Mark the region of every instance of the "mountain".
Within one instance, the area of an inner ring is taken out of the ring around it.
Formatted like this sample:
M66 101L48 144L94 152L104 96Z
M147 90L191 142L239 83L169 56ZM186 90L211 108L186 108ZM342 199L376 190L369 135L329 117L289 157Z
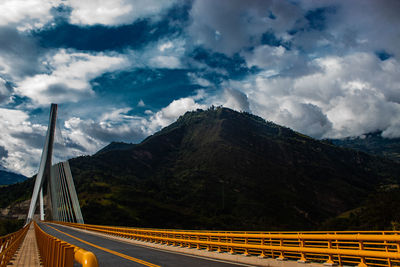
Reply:
M27 177L23 176L23 175L11 172L6 170L5 168L1 167L0 170L0 185L7 185L16 183L21 182L27 179Z
M359 150L371 154L383 157L386 157L396 161L400 162L400 138L386 138L382 137L382 132L374 132L365 134L358 137L349 137L341 139L328 139L327 141L331 142L336 145L349 148Z
M392 222L397 222L390 212L379 213L385 205L396 206L397 200L394 190L399 186L400 163L350 149L338 147L327 141L319 141L250 114L237 112L226 108L213 108L188 112L172 124L137 144L112 143L94 155L71 159L70 163L84 218L86 223L165 228L245 230L306 230L352 228L361 219L365 219L363 229L391 227ZM33 183L29 181L0 189L0 207L4 208L14 201L27 199ZM382 195L389 196L388 192L394 197L380 202L374 200ZM372 212L368 213L371 202L375 205ZM377 216L373 221L371 216Z
M115 143L92 156L75 158L70 161L84 215L88 223L120 224L151 227L174 228L245 229L314 229L330 218L355 208L380 186L399 183L400 166L392 161L374 157L361 152L337 147L329 143L316 140L246 113L240 113L224 108L188 112L174 123L136 145Z

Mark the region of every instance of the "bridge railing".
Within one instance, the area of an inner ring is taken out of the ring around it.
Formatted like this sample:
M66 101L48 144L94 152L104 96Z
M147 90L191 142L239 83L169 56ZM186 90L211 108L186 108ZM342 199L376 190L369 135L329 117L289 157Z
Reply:
M22 228L18 231L7 235L2 237L0 237L0 267L7 266L7 265L10 261L23 241L29 228L30 224L27 224L26 226Z
M74 261L80 263L84 267L98 267L97 257L91 252L79 247L63 241L45 232L34 222L35 229L35 233L40 254L43 264L46 267L60 266L69 267L74 267Z
M59 223L69 226L116 236L154 243L200 249L205 249L209 251L224 252L235 254L252 255L267 258L274 258L278 260L296 260L300 262L318 262L331 265L386 266L400 266L400 232L396 231L356 232L345 231L341 232L232 232L210 231L163 230L104 226L69 223Z

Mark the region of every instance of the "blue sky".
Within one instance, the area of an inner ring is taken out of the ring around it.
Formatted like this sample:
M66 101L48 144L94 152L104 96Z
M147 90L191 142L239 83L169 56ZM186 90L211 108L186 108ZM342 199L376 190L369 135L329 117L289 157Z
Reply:
M0 5L0 125L2 132L0 139L0 165L10 170L28 175L36 173L47 127L50 103L59 103L58 135L55 150L55 161L93 153L111 141L138 142L171 123L187 111L221 105L240 111L247 111L316 138L358 136L368 132L381 131L384 138L400 137L400 2L395 0L329 0L325 1L275 0L163 0L2 0Z

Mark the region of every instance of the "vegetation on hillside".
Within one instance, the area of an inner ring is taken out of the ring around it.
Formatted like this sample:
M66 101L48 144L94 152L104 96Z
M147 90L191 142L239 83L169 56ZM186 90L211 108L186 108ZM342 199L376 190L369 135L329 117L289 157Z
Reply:
M397 185L395 188L390 188L382 189L377 192L373 193L362 203L363 205L353 210L344 213L334 218L328 220L319 228L329 230L374 230L393 230L400 231L400 190Z
M23 182L18 183L10 185L0 187L0 208L5 208L12 203L19 202L23 201L31 197L33 190L34 183L34 179L28 179Z

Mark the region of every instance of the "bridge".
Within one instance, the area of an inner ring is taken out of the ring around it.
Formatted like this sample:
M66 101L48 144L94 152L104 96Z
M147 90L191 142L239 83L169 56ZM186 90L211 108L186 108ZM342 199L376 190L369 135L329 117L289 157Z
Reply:
M0 266L65 266L70 267L79 265L92 267L103 266L272 266L361 266L400 266L400 231L362 231L356 232L344 231L273 232L219 231L201 231L174 229L157 229L95 225L85 224L68 161L52 165L52 157L57 111L57 104L51 104L49 125L25 226L18 231L0 238ZM48 200L45 208L43 198L46 191ZM34 214L39 207L39 216Z

